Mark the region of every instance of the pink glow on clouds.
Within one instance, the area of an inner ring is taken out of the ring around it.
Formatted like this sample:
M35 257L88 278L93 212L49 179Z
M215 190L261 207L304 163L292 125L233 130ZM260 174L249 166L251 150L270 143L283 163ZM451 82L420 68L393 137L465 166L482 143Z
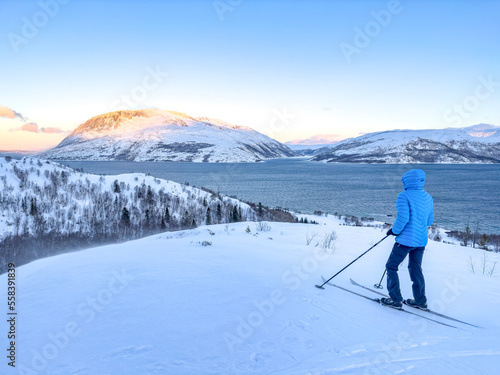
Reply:
M38 133L39 129L37 124L35 123L27 123L23 125L22 125L19 130L24 131L36 133Z
M16 132L21 131L35 133L56 134L61 133L65 133L65 131L60 128L55 127L51 127L41 128L36 123L30 122L32 123L27 123L18 128L14 128L9 130L12 132Z
M11 109L8 107L4 106L0 106L0 117L3 117L13 119L16 117L16 112Z

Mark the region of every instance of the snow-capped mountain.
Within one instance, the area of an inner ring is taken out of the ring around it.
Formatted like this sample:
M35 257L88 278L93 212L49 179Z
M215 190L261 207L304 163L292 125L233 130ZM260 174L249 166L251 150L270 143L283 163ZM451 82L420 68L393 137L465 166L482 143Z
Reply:
M314 149L338 143L342 138L341 136L334 134L318 134L306 139L298 139L286 142L284 143L288 146L293 149L300 149L309 148Z
M426 130L396 130L366 134L359 137L345 140L310 159L314 161L354 163L500 163L500 127L486 124L480 124L473 126L462 128L432 129Z
M11 157L17 159L21 159L19 158L31 156L36 154L39 152L34 151L14 150L8 150L10 151L4 150L0 150L0 157Z
M305 139L299 139L285 142L286 147L287 146L300 156L314 156L319 154L325 151L329 147L331 147L336 144L341 140L340 136L333 134L321 134Z
M194 118L182 113L155 109L119 111L103 114L90 119L76 129L56 147L39 155L44 158L56 160L97 160L160 161L205 162L255 162L263 159L293 156L294 152L286 146L248 127L232 125L222 121L204 117Z

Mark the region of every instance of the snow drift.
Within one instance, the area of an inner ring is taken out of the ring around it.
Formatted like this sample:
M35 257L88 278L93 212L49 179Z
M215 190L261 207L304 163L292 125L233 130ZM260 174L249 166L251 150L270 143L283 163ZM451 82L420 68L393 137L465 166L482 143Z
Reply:
M322 225L271 223L270 231L258 231L254 223L235 223L162 234L122 244L102 247L40 260L17 269L18 297L18 338L16 342L16 370L4 367L3 373L36 374L107 374L111 375L164 374L357 374L496 374L500 358L500 289L497 276L485 276L478 270L473 274L467 264L469 257L479 262L485 252L431 241L427 248L423 263L430 308L485 327L481 329L460 325L457 329L446 327L384 307L332 287L320 290L314 287L321 275L330 276L385 235L378 229L340 226L335 219L313 217ZM336 283L350 289L349 276L368 286L378 281L392 245L392 240L386 240L336 278ZM411 287L405 266L400 271L403 295L411 298ZM333 230L338 234L334 249L323 249L321 239ZM500 261L498 254L487 253L489 263ZM6 335L2 335L2 348L9 348ZM6 288L2 287L0 298L6 302ZM0 284L7 285L6 275L1 275ZM2 328L7 332L5 318Z

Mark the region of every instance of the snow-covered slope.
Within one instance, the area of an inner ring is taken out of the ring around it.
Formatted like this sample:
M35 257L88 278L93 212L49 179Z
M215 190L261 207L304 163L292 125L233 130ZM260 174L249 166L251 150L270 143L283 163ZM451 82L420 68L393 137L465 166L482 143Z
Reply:
M139 173L105 176L94 175L77 171L54 162L31 158L11 161L0 159L0 273L5 272L7 262L14 261L21 264L50 255L99 244L128 240L167 230L177 230L207 224L216 224L250 220L273 220L279 213L281 218L285 213L263 207L259 212L247 204L223 195ZM288 214L288 220L293 220L292 215Z
M43 158L59 160L118 160L141 161L179 161L202 162L255 162L263 159L292 156L293 152L286 146L248 127L232 125L219 120L204 118L194 118L182 113L153 109L148 110L120 111L103 114L92 118L77 128L56 147L42 154Z
M344 162L355 163L359 162L376 163L500 163L500 127L484 124L463 128L457 128L422 130L396 130L366 134L362 136L342 141L336 145L315 156L310 160L326 162Z
M16 370L8 368L4 356L3 373L67 375L105 374L110 375L164 374L181 375L204 374L389 374L442 375L497 374L500 357L500 290L498 278L470 272L467 262L470 256L478 262L486 252L430 241L424 259L427 293L432 308L486 328L480 329L458 324L457 330L387 308L331 287L321 290L314 287L322 275L331 276L385 235L378 229L339 226L335 219L323 218L324 225L271 223L271 231L257 233L254 222L219 225L160 235L123 244L102 247L40 260L17 269ZM387 239L337 277L336 283L361 293L371 294L349 284L349 277L370 286L379 280L393 240ZM333 229L337 231L336 250L324 250L317 242ZM400 272L403 295L411 298L411 284L404 263ZM7 275L1 275L0 300L7 301ZM1 348L10 348L6 334L1 334ZM500 261L500 255L488 253L489 263ZM3 333L9 332L5 317L2 324ZM308 247L305 240L317 233ZM203 247L203 240L212 244Z
M144 226L146 218L154 228L159 228L165 218L165 210L169 208L169 220L163 223L166 228L177 229L182 225L183 216L188 213L189 222L183 225L191 225L192 221L197 225L205 224L207 220L207 210L210 209L210 223L227 222L232 214L234 207L241 210L243 220L252 220L256 218L254 210L248 205L235 199L171 181L160 179L141 173L102 176L76 171L59 163L33 158L12 161L0 160L0 185L2 189L0 196L0 239L6 235L31 235L80 233L93 237L100 231L102 236L107 232L117 234L120 230L120 223L124 207L129 211L129 228ZM220 205L220 218L216 218L218 205Z

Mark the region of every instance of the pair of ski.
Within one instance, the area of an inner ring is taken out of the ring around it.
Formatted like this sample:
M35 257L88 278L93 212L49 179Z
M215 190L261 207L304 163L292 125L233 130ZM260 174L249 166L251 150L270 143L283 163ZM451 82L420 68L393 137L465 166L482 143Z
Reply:
M372 298L358 293L342 287L331 282L326 282L326 279L322 276L323 281L327 284L353 294L361 297L375 302L380 303L380 299L376 298ZM430 313L442 318L446 319L463 324L478 328L480 328L479 326L468 323L431 310L420 310L422 311ZM399 310L398 311L421 317L421 318L446 326L453 328L458 328L458 327L430 318L414 312L403 309ZM384 297L388 297L388 296L380 292L362 285L350 279L351 283L354 285L375 293Z

